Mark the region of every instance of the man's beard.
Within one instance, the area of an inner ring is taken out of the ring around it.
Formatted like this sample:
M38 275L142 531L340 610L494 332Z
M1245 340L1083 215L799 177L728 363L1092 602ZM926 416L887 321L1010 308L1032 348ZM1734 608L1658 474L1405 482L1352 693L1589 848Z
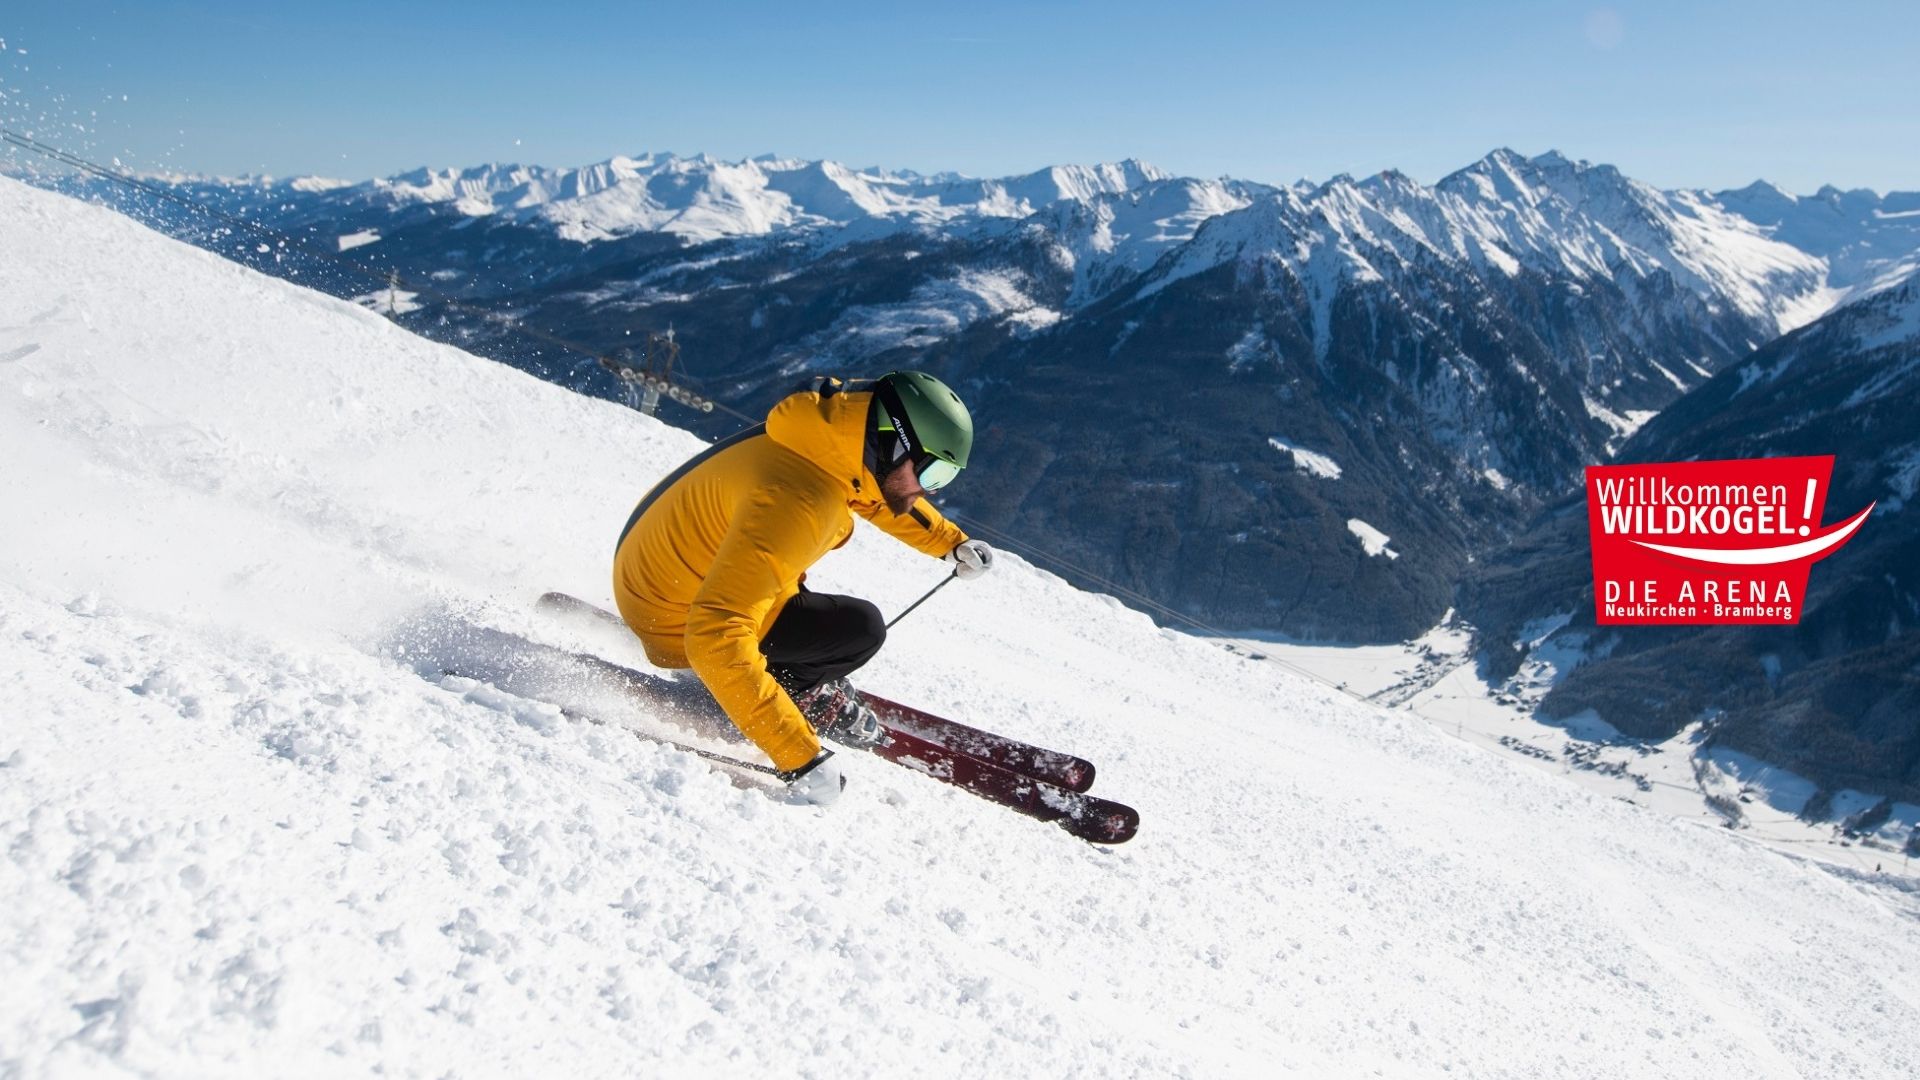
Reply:
M901 516L910 512L918 499L925 494L921 487L909 461L902 463L880 481L880 493L888 508L894 515Z
M897 516L903 516L910 512L921 494L917 489L906 493L896 493L883 486L882 491L883 498L890 511Z

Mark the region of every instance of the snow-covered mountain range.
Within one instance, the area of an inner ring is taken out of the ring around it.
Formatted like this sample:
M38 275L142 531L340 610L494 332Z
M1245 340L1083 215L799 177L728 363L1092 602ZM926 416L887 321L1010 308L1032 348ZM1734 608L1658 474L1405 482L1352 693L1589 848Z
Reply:
M270 177L216 178L169 176L154 179L200 192L222 192L224 205L297 218L319 215L337 219L357 212L391 216L414 208L441 208L466 217L497 217L546 229L583 244L639 233L663 232L693 242L787 231L843 227L866 220L888 220L904 226L943 226L964 218L1025 218L1043 207L1066 201L1085 203L1172 179L1149 164L1132 160L1092 166L1062 165L1017 177L978 180L947 173L929 178L907 171L850 168L837 162L763 157L728 163L704 155L642 154L575 168L493 164L460 169L423 169L358 183L312 176L278 181Z
M1529 661L1529 653L1558 656L1560 680L1544 698L1544 710L1563 718L1591 712L1634 737L1664 738L1705 717L1713 718L1714 738L1764 760L1788 765L1831 789L1854 786L1920 802L1920 697L1913 681L1920 659L1920 521L1912 504L1920 483L1920 267L1912 266L1856 288L1854 298L1821 319L1754 352L1666 410L1620 448L1623 462L1832 454L1837 459L1827 511L1831 517L1874 505L1875 511L1854 542L1812 572L1806 615L1792 630L1729 626L1615 630L1595 627L1585 500L1579 496L1551 509L1507 550L1491 554L1462 589L1463 611L1483 628L1494 673L1502 676ZM1555 625L1551 634L1529 634L1522 627Z
M963 221L1030 218L1047 208L1085 208L1093 214L1083 227L1086 251L1105 253L1128 244L1138 253L1164 251L1190 239L1198 222L1245 208L1256 195L1284 196L1325 211L1316 224L1404 249L1418 245L1512 273L1518 262L1553 266L1582 277L1662 267L1754 314L1772 313L1789 329L1819 314L1822 299L1802 279L1810 271L1834 289L1853 285L1920 243L1920 193L1878 194L1827 187L1811 197L1795 196L1763 181L1724 192L1659 189L1553 151L1529 158L1503 148L1428 188L1393 170L1356 182L1349 177L1280 187L1246 181L1181 179L1142 161L1054 166L1021 176L986 179L847 166L833 161L761 157L730 163L703 155L643 154L571 169L498 163L461 169L426 169L360 182L315 177L155 178L275 220L345 219L356 213L391 215L431 206L469 217L503 216L585 244L640 233L667 233L694 242L882 222L902 228L948 227Z
M1759 185L1736 192L1662 191L1600 164L1499 150L1430 186L1396 173L1284 186L1176 177L1134 161L985 180L770 158L733 162L649 154L567 171L503 165L366 181L179 181L179 191L327 247L369 268L365 274L214 222L152 206L162 227L256 266L384 306L388 270L408 281L404 323L602 397L621 391L593 359L501 328L499 314L613 355L671 324L684 344L682 378L750 415L807 372L928 367L962 388L986 423L977 483L958 507L1120 583L1219 624L1346 640L1407 639L1438 621L1475 552L1502 540L1653 416L1720 370L1898 267L1920 243L1916 195L1827 192L1799 199ZM682 419L709 436L730 430L717 415ZM143 209L97 182L82 189Z
M1131 846L1101 851L873 758L852 760L849 792L828 811L784 806L730 784L699 759L443 673L444 645L489 630L526 647L619 649L535 618L529 601L551 587L605 600L610 543L635 496L702 444L685 432L404 332L368 312L195 251L100 209L0 180L0 496L0 690L0 1073L24 1075L488 1075L1123 1076L1907 1077L1916 1073L1914 896L1893 876L1845 876L1570 785L1147 620L1010 557L988 578L947 589L897 628L865 678L876 689L1094 757L1103 787L1139 805L1147 823ZM900 609L940 575L940 567L864 527L812 580Z
M1715 200L1728 211L1747 219L1772 237L1826 261L1831 285L1850 289L1875 280L1920 246L1920 192L1894 192L1883 196L1866 189L1846 191L1827 185L1811 196L1796 196L1762 181L1745 188L1717 193Z

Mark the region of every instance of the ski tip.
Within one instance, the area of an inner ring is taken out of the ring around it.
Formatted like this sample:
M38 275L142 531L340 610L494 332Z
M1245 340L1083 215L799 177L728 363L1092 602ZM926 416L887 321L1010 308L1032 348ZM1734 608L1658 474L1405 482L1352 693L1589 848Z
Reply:
M1139 813L1132 807L1100 799L1096 804L1087 806L1082 811L1062 820L1062 825L1073 835L1093 843L1111 845L1127 842L1136 835L1140 821Z
M536 601L534 607L538 613L559 617L586 617L613 625L624 625L621 616L598 605L563 592L551 591L543 594Z
M1075 792L1084 793L1089 790L1095 780L1095 768L1092 763L1081 759L1073 759L1064 769L1060 778L1061 785Z

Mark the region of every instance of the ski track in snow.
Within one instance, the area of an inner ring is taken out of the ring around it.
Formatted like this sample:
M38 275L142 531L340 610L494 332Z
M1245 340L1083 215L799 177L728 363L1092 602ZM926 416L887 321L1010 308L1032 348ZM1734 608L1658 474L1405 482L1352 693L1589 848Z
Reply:
M786 806L685 754L496 690L431 675L481 629L637 662L632 644L583 640L528 611L550 587L604 602L611 542L637 496L699 445L682 431L405 334L373 313L241 269L90 206L0 182L0 461L0 694L0 1075L638 1075L963 1076L1914 1076L1920 949L1911 914L1890 894L1590 793L1151 622L1009 557L992 576L948 590L901 625L864 678L876 691L1094 758L1101 792L1141 808L1140 839L1102 850L873 758L848 760L852 787L831 810ZM940 577L940 567L866 528L809 579L898 611Z

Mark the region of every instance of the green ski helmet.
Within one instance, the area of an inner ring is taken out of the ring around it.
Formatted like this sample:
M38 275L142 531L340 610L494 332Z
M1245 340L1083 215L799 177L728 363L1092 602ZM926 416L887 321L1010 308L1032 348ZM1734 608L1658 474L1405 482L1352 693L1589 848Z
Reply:
M951 482L967 464L973 438L972 419L965 405L951 389L930 374L914 371L895 371L881 377L875 384L875 401L879 408L873 413L875 458L880 476L892 470L904 457L912 457L921 487L932 492Z

